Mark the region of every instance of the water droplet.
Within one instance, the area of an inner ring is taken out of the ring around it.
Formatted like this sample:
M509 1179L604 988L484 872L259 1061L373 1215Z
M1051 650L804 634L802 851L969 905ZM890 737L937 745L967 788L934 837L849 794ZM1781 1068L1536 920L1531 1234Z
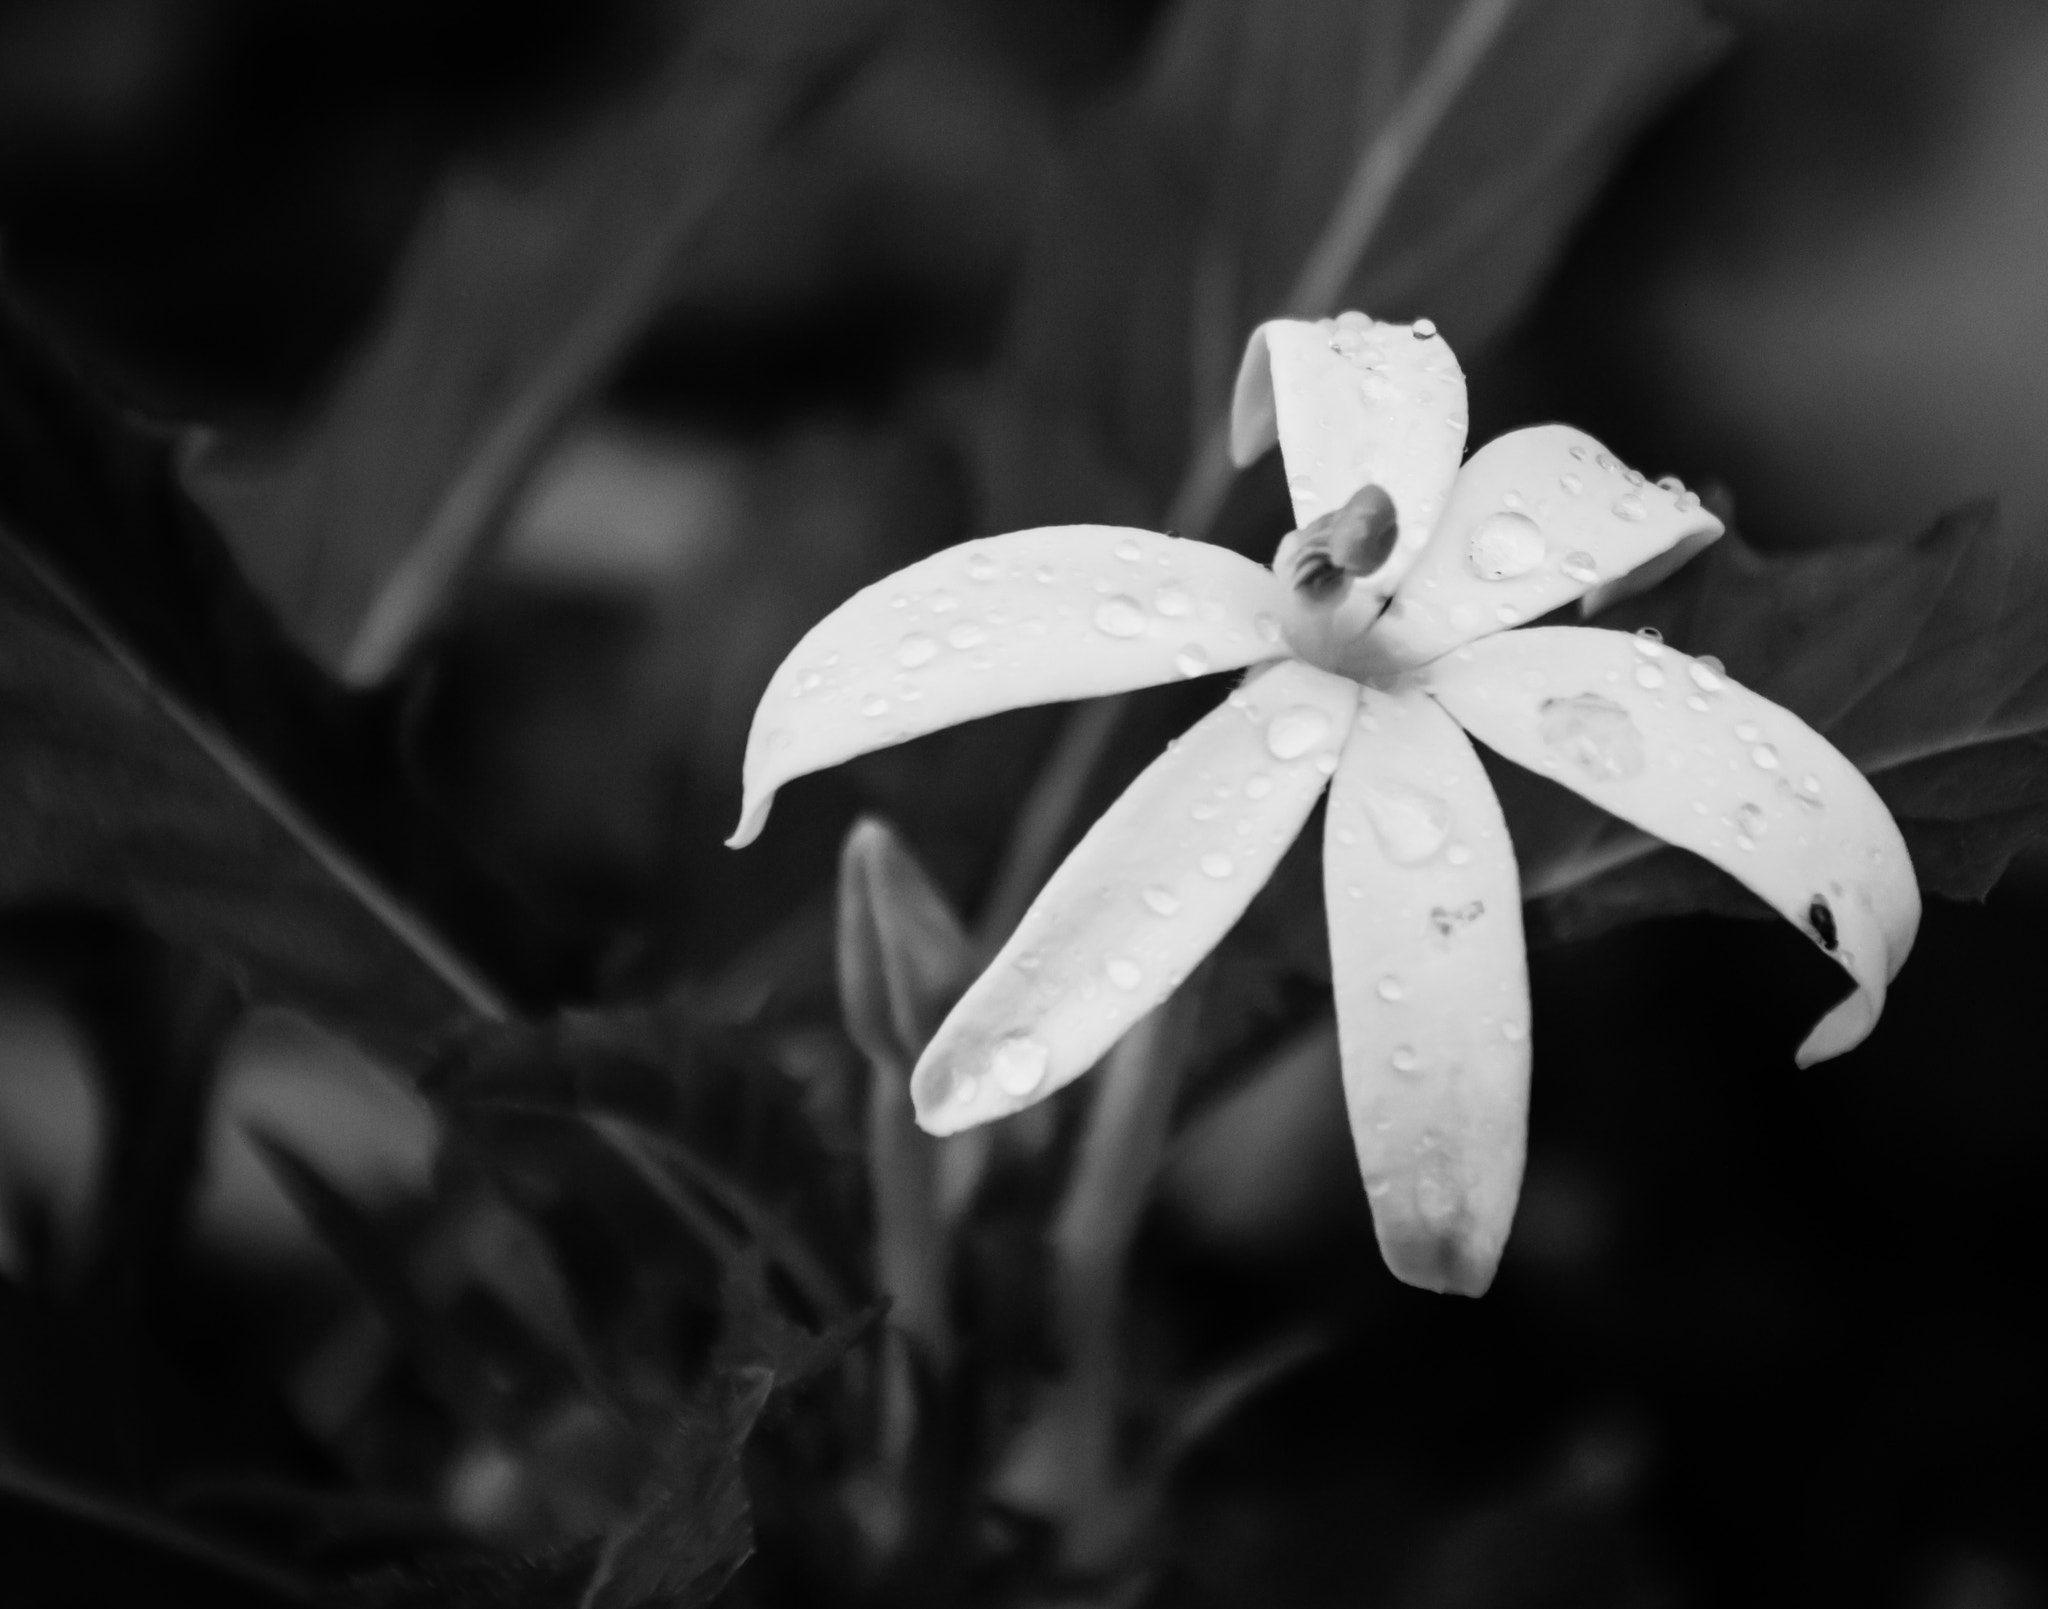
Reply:
M1696 492L1688 488L1679 491L1676 495L1676 508L1682 512L1688 512L1700 506L1701 500Z
M1447 862L1454 866L1463 866L1469 864L1473 857L1472 852L1469 847L1462 843L1455 843L1450 846L1445 855Z
M1004 1092L1015 1097L1027 1096L1039 1087L1048 1071L1050 1054L1046 1045L1029 1035L1013 1034L998 1042L990 1058L989 1073Z
M769 752L778 752L789 748L795 739L789 729L775 728L766 733L765 746Z
M1568 579L1579 584L1588 585L1597 582L1599 575L1597 561L1591 553L1583 550L1575 550L1564 557L1560 564L1560 571Z
M1571 457L1582 462L1587 460L1588 450L1583 444L1571 445L1568 450Z
M946 613L959 608L959 598L943 589L933 593L927 601L927 606L933 613Z
M1503 1038L1511 1042L1519 1042L1526 1037L1526 1025L1519 1020L1511 1019L1502 1024L1500 1031Z
M1467 559L1472 572L1482 580L1499 581L1524 575L1541 564L1547 547L1540 529L1527 516L1512 512L1496 512L1480 524L1468 538Z
M1387 859L1398 865L1415 866L1430 860L1444 847L1454 824L1451 810L1442 800L1413 787L1366 784L1360 800Z
M1187 644L1176 653L1174 662L1176 670L1184 677L1193 678L1205 674L1212 667L1208 653L1198 644Z
M1115 638L1126 639L1142 635L1146 628L1145 616L1136 603L1127 597L1119 595L1107 600L1098 606L1094 614L1094 624L1104 634Z
M1624 478L1628 485L1634 488L1642 488L1645 484L1645 478L1643 474L1633 469L1629 469L1624 472Z
M1153 884L1142 891L1141 900L1150 911L1162 917L1171 917L1181 909L1181 900L1172 890Z
M1262 773L1256 773L1247 780L1243 791L1247 798L1255 800L1262 799L1271 794L1274 785L1270 777Z
M1160 615L1170 618L1185 617L1191 610L1191 601L1185 588L1177 582L1167 582L1158 587L1154 595L1154 608Z
M1656 483L1660 488L1676 496L1683 493L1685 489L1683 482L1676 475L1666 475L1659 478Z
M1780 765L1780 758L1774 746L1768 743L1760 743L1751 750L1752 761L1760 770L1777 770Z
M1446 414L1444 424L1447 430L1454 432L1463 432L1467 427L1468 422L1465 415L1458 413Z
M1117 988L1127 992L1137 989L1142 981L1142 970L1137 963L1126 957L1118 956L1107 959L1104 968L1105 976Z
M1380 978L1375 991L1384 1002L1395 1003L1402 1001L1405 997L1405 986L1397 976L1389 974Z
M805 693L814 691L822 684L823 678L819 672L812 670L804 673L800 678L798 692Z
M970 622L962 622L949 629L946 635L947 643L954 648L964 650L977 646L986 640L986 632L980 625Z
M1142 546L1134 539L1127 538L1118 542L1114 550L1116 557L1126 562L1140 562L1144 555Z
M1041 564L1034 569L1034 577L1040 584L1053 584L1057 579L1058 572L1055 567L1050 564Z
M1653 665L1645 664L1638 667L1633 675L1637 685L1647 690L1653 690L1663 687L1665 679L1663 672Z
M1500 624L1511 627L1520 623L1522 619L1521 611L1511 606L1504 605L1496 609L1495 614Z
M1710 707L1706 700L1696 694L1689 696L1686 700L1687 708L1699 713L1706 713Z
M1204 855L1199 862L1201 871L1208 877L1218 880L1226 879L1233 875L1236 867L1232 857L1219 851L1213 851Z
M1273 717L1266 728L1266 746L1274 757L1281 760L1298 759L1321 743L1327 735L1331 724L1328 715L1317 707L1304 705L1290 708Z
M1662 657L1665 651L1661 635L1655 628L1646 627L1641 629L1632 636L1632 645L1638 654L1649 659L1657 659Z
M1688 675L1693 684L1703 692L1714 693L1725 691L1726 683L1718 673L1718 661L1711 665L1705 656L1688 664Z
M1419 1067L1419 1058L1412 1046L1402 1044L1394 1047L1389 1058L1390 1064L1396 1072L1406 1075L1415 1072Z
M1737 723L1733 729L1734 735L1738 741L1746 743L1755 743L1761 735L1759 727L1752 722L1743 721Z
M966 568L969 579L976 582L986 582L995 578L998 573L999 567L995 559L985 552L977 551L968 556Z
M1281 636L1280 626L1274 616L1267 614L1260 614L1255 617L1254 628L1261 639L1269 644L1277 643Z
M975 1100L979 1090L979 1080L972 1074L963 1071L955 1074L948 1092L948 1099L957 1104L965 1105Z
M1561 476L1559 484L1566 493L1577 496L1583 492L1584 484L1582 477L1575 473L1568 471Z
M859 705L859 711L862 716L870 719L879 717L886 713L889 707L889 700L879 695L871 695Z
M1801 779L1800 792L1808 799L1817 800L1822 791L1822 781L1817 775L1809 773Z
M1424 317L1416 320L1411 327L1411 333L1417 339L1429 339L1435 337L1437 333L1437 327L1431 319Z
M1738 805L1734 813L1734 824L1738 831L1752 840L1763 837L1767 832L1769 824L1766 812L1754 802L1745 801Z
M1622 780L1641 775L1647 766L1643 735L1626 709L1603 696L1589 693L1569 697L1545 699L1539 704L1540 734L1546 746L1594 780Z
M1596 454L1595 461L1602 470L1611 474L1619 471L1620 467L1619 462L1604 450Z
M1647 517L1647 505L1639 495L1632 491L1617 498L1611 506L1611 511L1617 518L1632 522L1641 521Z
M1215 818L1218 813L1218 808L1213 802L1201 801L1193 805L1190 810L1190 814L1193 819L1206 822Z
M938 654L939 646L935 639L925 633L913 633L904 637L899 644L895 656L898 663L906 667L913 668L926 664Z

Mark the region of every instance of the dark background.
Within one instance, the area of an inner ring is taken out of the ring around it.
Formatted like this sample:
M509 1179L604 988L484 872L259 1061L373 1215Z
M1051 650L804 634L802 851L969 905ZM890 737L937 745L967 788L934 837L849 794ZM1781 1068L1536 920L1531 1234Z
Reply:
M1788 929L1703 916L1651 923L1532 958L1538 1046L1529 1182L1500 1283L1476 1305L1405 1290L1380 1270L1330 1082L1189 1134L1140 1270L1193 1335L1219 1346L1274 1311L1330 1314L1342 1344L1259 1402L1189 1471L1168 1593L1187 1604L1634 1605L1807 1602L2002 1609L2048 1602L2040 1186L2048 1138L2040 998L2048 872L2037 853L1976 907L1935 902L1877 1035L1849 1058L1799 1073L1788 1053L1829 993L1829 969ZM859 807L890 814L963 906L985 893L1005 814L1052 738L1045 720L1010 717L803 785L760 850L728 855L740 743L761 682L798 631L853 583L982 528L972 475L920 412L1000 347L1046 155L1139 68L1170 0L951 0L734 200L601 395L557 445L427 655L414 713L432 789L449 819L598 952L599 990L711 967L826 899L838 838ZM1734 47L1637 142L1528 314L1469 358L1475 441L1534 418L1570 418L1643 467L1725 487L1747 539L1774 550L1893 538L1982 493L2031 533L2048 507L2048 10L2014 0L1730 3ZM0 8L0 273L109 391L149 418L262 432L306 414L374 318L410 228L447 165L536 143L631 83L665 23L651 0L263 5L244 0L12 0ZM267 1016L237 1041L194 1233L224 1277L319 1288L319 1256L236 1130L252 1113L288 1127L367 1193L417 1187L433 1135L412 1099L339 1045ZM70 1009L20 957L0 986L0 1181L59 1245L75 1233L99 1132ZM1256 477L1232 507L1247 529L1275 515ZM1163 701L1135 718L1138 738L1187 714Z

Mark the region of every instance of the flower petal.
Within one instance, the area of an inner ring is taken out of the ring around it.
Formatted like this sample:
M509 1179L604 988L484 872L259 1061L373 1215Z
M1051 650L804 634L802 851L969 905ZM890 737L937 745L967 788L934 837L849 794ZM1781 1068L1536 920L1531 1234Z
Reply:
M1499 805L1472 746L1449 715L1416 688L1390 692L1364 689L1355 733L1332 784L1324 858L1334 988L1350 1123L1384 1259L1399 1279L1424 1288L1478 1296L1490 1284L1512 1221L1523 1170L1530 1059L1528 991L1516 863Z
M1237 463L1248 463L1277 438L1282 448L1297 525L1341 508L1366 484L1377 484L1391 496L1399 524L1399 537L1387 564L1361 585L1385 597L1425 546L1457 473L1466 433L1466 391L1462 373L1449 347L1426 321L1413 326L1376 323L1354 312L1332 321L1271 320L1253 331L1233 397L1232 452Z
M1326 786L1352 722L1357 685L1293 660L1257 674L1154 761L1092 827L1040 894L1002 950L941 1026L913 1073L912 1092L922 1127L944 1135L1011 1113L1050 1094L1085 1071L1140 1017L1164 1000L1229 929L1270 874Z
M1505 756L1559 782L1647 832L1700 855L1734 876L1822 946L1855 980L1858 991L1827 1014L1798 1052L1801 1066L1853 1049L1875 1025L1889 980L1904 962L1917 929L1921 902L1906 847L1885 806L1852 764L1801 720L1707 666L1646 636L1560 626L1517 632L1475 643L1433 663L1419 674L1425 686L1476 737Z
M743 818L729 844L738 848L758 836L777 789L793 778L970 719L1022 706L1107 694L1250 665L1279 656L1278 584L1266 569L1220 547L1116 527L1083 525L1040 528L977 540L935 554L855 594L805 635L773 676L756 712L745 757Z
M1677 483L1653 484L1621 465L1592 437L1565 425L1546 425L1510 432L1484 445L1460 470L1430 546L1414 563L1379 622L1361 644L1358 672L1371 675L1419 665L1476 638L1537 618L1685 544L1703 545L1722 534L1723 524Z

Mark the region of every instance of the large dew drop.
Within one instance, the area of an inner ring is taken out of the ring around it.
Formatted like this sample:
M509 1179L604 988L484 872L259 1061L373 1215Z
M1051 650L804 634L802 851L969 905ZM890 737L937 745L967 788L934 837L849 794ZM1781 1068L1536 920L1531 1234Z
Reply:
M1320 744L1328 734L1330 727L1329 717L1321 709L1305 705L1292 707L1274 716L1267 726L1266 741L1268 749L1278 760L1298 759Z
M1029 1096L1043 1082L1049 1063L1049 1050L1043 1043L1025 1034L1014 1034L1006 1037L997 1044L989 1061L989 1073L1000 1089L1013 1097Z
M1418 789L1401 786L1385 787L1368 784L1360 799L1387 859L1397 865L1417 866L1433 858L1443 847L1452 832L1453 816L1446 802Z
M1095 611L1094 622L1097 628L1107 636L1126 639L1142 635L1146 628L1146 615L1132 599L1119 595L1103 602Z
M1546 544L1539 528L1525 515L1512 512L1498 512L1486 519L1468 539L1467 560L1472 572L1481 579L1491 581L1511 579L1528 573L1541 563L1546 553Z
M1623 780L1641 775L1647 766L1644 737L1626 708L1600 695L1588 693L1566 698L1545 699L1539 706L1541 739L1550 750L1590 778L1601 781Z

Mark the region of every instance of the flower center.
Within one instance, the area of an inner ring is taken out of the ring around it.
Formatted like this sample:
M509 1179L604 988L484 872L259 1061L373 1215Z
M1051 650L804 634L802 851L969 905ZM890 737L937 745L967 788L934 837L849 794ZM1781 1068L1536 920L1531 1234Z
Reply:
M1343 506L1321 516L1282 539L1272 569L1288 589L1282 624L1287 640L1301 658L1324 669L1343 673L1346 651L1374 624L1386 600L1380 590L1363 584L1384 567L1400 535L1397 514L1391 495L1374 483L1360 488Z

